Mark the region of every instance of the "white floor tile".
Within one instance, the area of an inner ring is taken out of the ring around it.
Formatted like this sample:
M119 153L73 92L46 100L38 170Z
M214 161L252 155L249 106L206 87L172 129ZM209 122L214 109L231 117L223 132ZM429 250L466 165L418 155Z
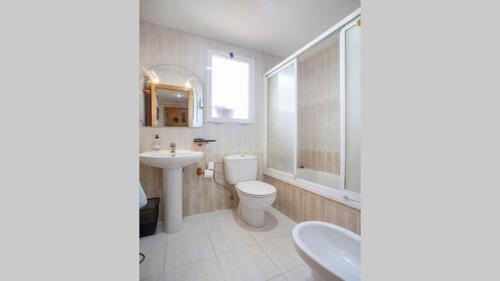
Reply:
M224 253L218 256L225 280L236 281L264 281L278 276L280 272L274 265L270 258L264 252L258 244L237 249Z
M140 238L139 243L140 241L140 248L141 250L147 248L147 249L151 249L161 247L161 246L166 247L167 243L167 238L168 236L164 233L159 232L153 235L148 236Z
M266 213L266 224L262 227L258 229L251 229L250 232L253 237L256 241L261 241L282 235L287 234L291 234L294 226L297 224L290 219L286 219L280 216L284 215L276 215L275 213L268 210Z
M165 272L161 272L161 273L153 275L151 275L146 277L142 277L141 276L140 281L165 281L166 277L165 276Z
M294 248L293 240L292 235L286 234L260 242L261 245L264 250L271 258L281 272L285 272L304 263L301 257L299 256Z
M306 265L305 264L291 270L284 274L287 281L324 281L316 274Z
M167 234L167 235L169 239L181 237L187 235L207 233L207 214L196 214L198 215L188 216L183 218L182 227L180 231L176 233L172 234Z
M211 257L209 258L192 263L186 265L169 271L165 273L166 279L164 280L173 281L224 281L221 270L216 257Z
M241 228L237 226L225 226L208 230L210 238L213 244L216 253L219 254L229 250L239 248L250 245L256 243L248 231Z
M140 276L141 280L147 277L163 272L165 260L166 250L164 246L159 246L157 247L145 248L141 248L140 252L146 256L143 261L139 266Z
M214 252L209 238L207 234L203 233L204 234L197 234L185 235L181 237L169 239L168 241L165 262L165 269L166 271L186 264L213 256L214 256Z
M268 280L270 281L287 281L285 277L282 275L280 275L271 279Z
M282 213L278 210L272 207L268 207L267 209L266 207L266 211L268 211L277 217L280 221L289 222L295 224L296 224L296 222Z
M259 228L252 228L242 221L237 215L235 210L228 209L185 217L181 231L175 234L168 234L163 232L159 224L159 230L155 235L146 237L140 239L140 250L146 255L146 259L140 266L141 281L162 281L179 280L214 281L223 280L222 273L227 281L264 281L268 280L277 281L318 281L317 276L313 275L294 250L293 243L290 236L296 223L272 207L266 210L266 226ZM223 266L222 271L216 258L215 253Z
M238 219L237 215L235 210L229 209L223 209L225 210L220 210L208 213L206 216L207 226L208 230L221 228L222 227L233 226L237 226L236 220Z

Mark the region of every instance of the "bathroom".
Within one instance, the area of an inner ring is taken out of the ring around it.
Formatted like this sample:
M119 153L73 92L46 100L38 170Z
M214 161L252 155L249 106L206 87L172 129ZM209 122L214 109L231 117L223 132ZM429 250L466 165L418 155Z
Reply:
M219 9L197 2L197 10L182 1L141 1L140 40L140 183L149 202L141 209L140 280L230 280L234 281L297 280L360 280L361 188L360 178L361 42L362 19L359 0L324 2L323 9L336 8L334 15L322 13L321 8L299 3L292 7L281 4L248 6L241 4ZM280 32L279 27L256 38L257 31L272 23L271 14L282 11L282 19L293 25L293 19L302 9L308 9L309 17L323 18L297 35L274 36ZM254 20L240 24L239 29L225 33L224 21L210 17L211 27L203 15L217 12L240 15L246 8L258 15ZM314 261L298 245L315 248L313 241L326 237L324 247L339 248L346 253ZM299 223L322 223L306 225L303 231L299 231ZM309 228L325 229L311 234ZM175 15L168 11L177 8ZM193 23L186 18L197 18Z
M18 281L32 280L209 281L346 281L500 280L498 271L500 194L499 74L498 1L304 0L91 0L81 1L0 1L1 42L0 55L0 164L1 280Z

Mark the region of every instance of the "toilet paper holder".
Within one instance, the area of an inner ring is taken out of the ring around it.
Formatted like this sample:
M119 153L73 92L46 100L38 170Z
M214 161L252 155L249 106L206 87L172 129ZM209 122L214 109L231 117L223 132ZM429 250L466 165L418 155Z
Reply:
M213 178L214 176L215 169L214 162L207 162L206 165L206 167L204 171L204 177L207 178Z
M215 163L213 162L207 162L206 164L206 168L204 169L201 167L197 167L197 172L196 172L198 176L203 175L205 175L211 173L213 174L215 171Z
M201 167L197 167L197 172L195 173L199 176L204 174L203 168Z

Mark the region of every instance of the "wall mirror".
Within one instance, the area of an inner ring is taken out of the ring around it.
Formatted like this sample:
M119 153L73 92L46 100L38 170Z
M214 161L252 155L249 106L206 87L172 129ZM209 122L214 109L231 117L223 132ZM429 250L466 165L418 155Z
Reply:
M201 127L203 124L203 95L201 83L195 75L190 71L182 67L174 65L159 65L143 71L143 106L141 106L141 121L145 126L160 127Z

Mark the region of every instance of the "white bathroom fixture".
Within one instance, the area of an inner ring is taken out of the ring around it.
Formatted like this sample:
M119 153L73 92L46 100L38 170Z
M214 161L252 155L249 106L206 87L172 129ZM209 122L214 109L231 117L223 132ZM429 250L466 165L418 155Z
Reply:
M237 155L224 156L224 171L226 180L231 184L234 184L240 200L238 211L240 218L252 227L262 227L265 223L265 208L271 206L276 198L276 190L274 186L257 180L257 157L252 155L239 154Z
M166 150L160 150L140 153L140 160L143 164L163 169L163 191L164 225L163 227L165 232L170 233L175 233L181 230L182 224L182 168L202 159L204 153L200 152L181 150L177 150L174 154Z
M333 224L315 221L308 221L297 224L293 230L293 238L296 251L311 268L311 269L325 280L332 280L357 281L361 280L360 259L360 236L346 229Z

